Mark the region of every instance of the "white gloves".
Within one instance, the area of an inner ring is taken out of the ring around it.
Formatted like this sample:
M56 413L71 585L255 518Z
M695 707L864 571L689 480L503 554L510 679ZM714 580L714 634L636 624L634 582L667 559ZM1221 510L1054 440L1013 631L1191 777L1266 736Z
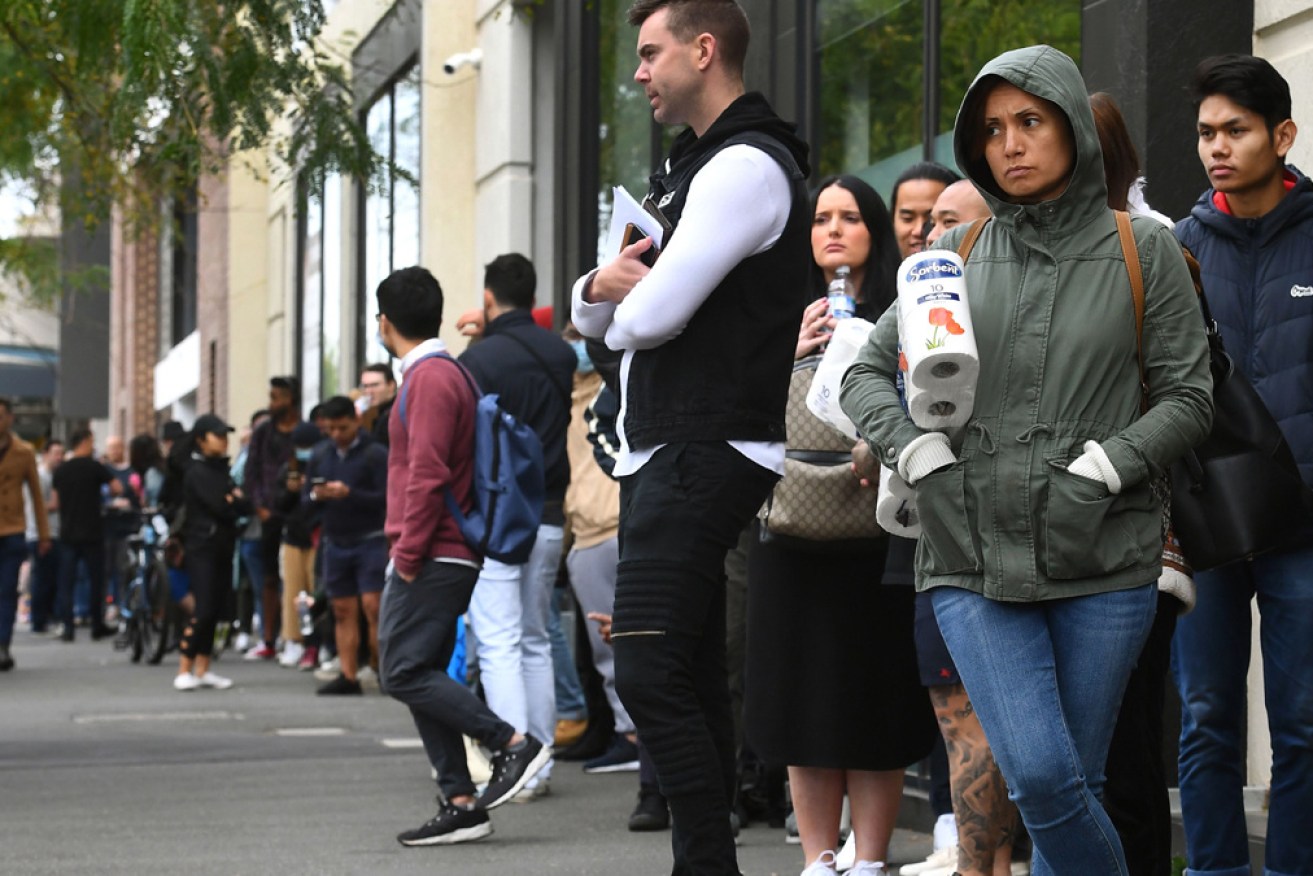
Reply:
M1098 442L1090 440L1083 445L1084 453L1069 464L1068 471L1073 474L1103 483L1108 487L1109 493L1118 494L1122 487L1122 482L1106 453Z
M923 477L939 469L950 466L957 461L946 434L939 432L930 432L922 435L908 444L899 456L897 467L897 472L908 486L912 486Z

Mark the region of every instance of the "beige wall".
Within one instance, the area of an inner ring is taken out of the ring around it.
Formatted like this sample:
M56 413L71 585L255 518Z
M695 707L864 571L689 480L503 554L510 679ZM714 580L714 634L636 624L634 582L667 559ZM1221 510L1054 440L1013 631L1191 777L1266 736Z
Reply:
M443 339L458 353L466 344L453 327L457 316L466 309L482 306L481 263L476 257L476 105L484 89L489 60L486 56L480 69L465 67L449 77L441 70L444 59L480 45L481 33L476 29L475 0L430 1L424 4L424 36L421 57L422 80L421 261L441 282L445 298Z
M227 409L233 425L240 427L246 423L251 413L267 404L267 381L269 374L269 349L264 328L267 322L270 279L268 271L270 242L266 224L268 197L267 164L260 153L244 153L229 160L228 227L226 257L228 261L228 389Z

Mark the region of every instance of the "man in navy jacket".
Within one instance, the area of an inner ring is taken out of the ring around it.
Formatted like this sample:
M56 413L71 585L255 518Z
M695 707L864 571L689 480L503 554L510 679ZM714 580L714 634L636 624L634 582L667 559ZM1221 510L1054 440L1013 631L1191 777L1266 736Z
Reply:
M321 411L328 425L329 440L318 443L306 471L305 490L310 500L322 506L322 552L325 587L333 608L337 649L341 667L339 676L319 689L320 694L358 694L362 691L358 678L359 614L362 607L368 625L371 655L377 661L379 608L388 558L388 546L384 531L386 514L388 450L360 427L352 400L338 395L321 404Z
M1210 307L1237 368L1249 379L1281 427L1307 483L1313 485L1313 182L1285 162L1296 136L1288 84L1267 61L1250 56L1230 55L1206 59L1196 70L1193 88L1197 111L1198 152L1212 186L1175 230L1199 261ZM1313 833L1306 828L1313 808L1313 526L1287 548L1197 574L1198 606L1178 622L1172 661L1183 704L1180 762L1180 783L1190 874L1249 874L1248 840L1242 800L1245 771L1246 680L1251 646L1251 600L1257 595L1260 610L1265 693L1273 752L1271 802L1265 854L1267 873L1305 873L1313 859Z

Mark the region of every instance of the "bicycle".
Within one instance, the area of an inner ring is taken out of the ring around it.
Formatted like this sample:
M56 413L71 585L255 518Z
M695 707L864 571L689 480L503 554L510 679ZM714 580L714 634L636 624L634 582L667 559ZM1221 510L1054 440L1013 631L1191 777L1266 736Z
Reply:
M148 654L148 664L158 665L170 647L170 634L178 626L177 607L172 598L168 577L163 566L161 554L169 532L168 524L161 515L144 512L141 527L136 535L130 536L127 541L131 554L130 576L120 613L120 632L114 643L115 649L128 651L132 662L137 663Z

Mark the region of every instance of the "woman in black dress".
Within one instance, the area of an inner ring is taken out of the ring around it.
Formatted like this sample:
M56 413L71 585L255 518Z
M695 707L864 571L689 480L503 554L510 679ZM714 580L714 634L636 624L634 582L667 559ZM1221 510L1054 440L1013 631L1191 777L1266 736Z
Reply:
M787 764L793 801L806 862L805 876L833 876L843 796L849 796L858 863L850 875L881 875L902 795L904 769L928 755L937 733L933 715L918 676L913 639L913 588L881 585L887 538L874 538L856 548L847 542L841 552L821 542L800 546L756 539L750 552L745 715L746 735L754 751L767 762ZM900 258L889 214L878 194L857 177L841 176L822 181L815 200L812 236L815 292L822 296L839 267L848 266L857 301L856 315L874 321L895 298L895 275ZM819 352L833 326L823 297L806 307L796 352L799 359Z

